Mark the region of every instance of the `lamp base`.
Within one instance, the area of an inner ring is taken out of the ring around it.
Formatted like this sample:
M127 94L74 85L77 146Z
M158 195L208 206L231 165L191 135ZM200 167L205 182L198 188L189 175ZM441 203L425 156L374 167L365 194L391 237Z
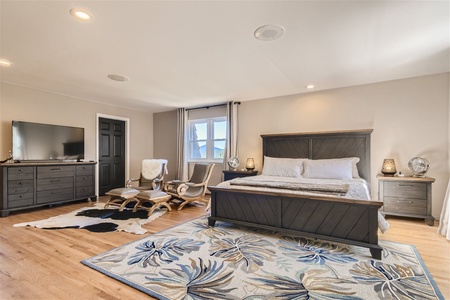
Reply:
M383 173L383 176L390 177L394 177L396 173Z
M252 171L256 168L246 168L247 171Z

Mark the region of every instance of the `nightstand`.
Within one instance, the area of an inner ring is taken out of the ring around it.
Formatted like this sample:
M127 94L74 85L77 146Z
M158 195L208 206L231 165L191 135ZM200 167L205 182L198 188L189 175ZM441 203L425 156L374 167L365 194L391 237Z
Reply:
M434 178L426 177L422 178L416 177L393 177L378 175L378 186L379 200L383 201L383 206L379 211L384 215L391 215L426 219L425 222L430 226L434 226L434 218L431 214L432 210L432 184L435 180Z
M243 171L235 170L237 171L229 170L223 170L224 177L224 181L230 180L235 178L242 177L253 176L257 175L258 171L254 170L255 171Z

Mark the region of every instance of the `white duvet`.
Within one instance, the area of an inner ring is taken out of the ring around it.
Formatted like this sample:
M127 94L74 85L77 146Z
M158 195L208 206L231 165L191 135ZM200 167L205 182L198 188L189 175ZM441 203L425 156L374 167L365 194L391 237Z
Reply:
M364 179L358 178L350 180L320 179L300 178L289 177L271 176L260 175L256 176L252 176L244 178L249 182L279 182L296 183L319 184L327 185L332 184L338 185L343 184L348 184L349 188L347 194L344 196L337 196L333 195L332 197L363 200L371 201L371 197L369 191L367 183ZM249 190L273 192L279 193L284 191L291 194L308 195L313 195L317 196L318 194L303 191L287 190L264 187L258 187L235 185L230 184L230 181L225 181L217 185L221 187L225 187L230 189ZM379 212L378 215L378 226L383 234L389 227L389 224ZM322 193L320 196L324 196Z

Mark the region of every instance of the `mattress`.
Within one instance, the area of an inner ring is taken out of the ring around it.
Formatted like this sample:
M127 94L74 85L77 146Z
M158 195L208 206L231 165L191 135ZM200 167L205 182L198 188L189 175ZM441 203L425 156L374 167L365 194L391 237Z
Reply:
M329 196L335 198L339 198L363 200L371 201L371 198L367 183L364 179L356 178L349 180L321 179L299 178L274 176L258 175L242 178L238 178L228 181L221 182L218 186L230 189L271 192L281 193L285 192L291 194L295 194L309 196ZM338 186L340 187L344 185L348 187L347 193L341 195L339 194L333 194L327 195L323 193L309 192L310 191L291 189L283 189L270 187L252 186L252 184L258 185L259 184L270 186L280 185L280 183L290 185L288 184L296 185L300 184L311 185L323 185ZM389 224L379 212L378 215L378 226L383 234L389 227Z

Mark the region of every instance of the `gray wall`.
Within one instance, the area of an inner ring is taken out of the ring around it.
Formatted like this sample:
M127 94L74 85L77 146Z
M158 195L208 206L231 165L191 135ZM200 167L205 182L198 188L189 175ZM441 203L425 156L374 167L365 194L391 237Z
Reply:
M154 146L153 152L154 154L154 158L163 158L168 160L168 173L165 177L165 181L170 180L177 179L176 169L177 151L177 110L172 111L159 113L155 113L153 119L153 126L154 130L153 134L154 140L153 142Z
M262 153L261 134L328 131L360 129L373 129L371 153L371 175L372 198L377 200L378 192L376 176L380 171L383 158L394 158L398 169L407 175L411 174L407 166L409 160L415 156L422 156L428 159L432 166L427 176L436 178L433 188L433 216L439 218L449 177L449 101L449 73L440 74L323 91L242 102L239 108L239 131L238 135L239 155L242 168L247 157L254 157L258 171L262 168ZM155 123L154 131L165 130Z
M97 114L126 119L129 121L129 166L128 177L135 177L139 175L142 158L153 158L153 113L131 110L126 108L103 104L59 94L24 87L5 83L1 83L0 88L0 159L5 159L8 155L8 151L12 148L11 133L11 121L14 120L80 127L85 128L85 160L96 160L96 126Z

